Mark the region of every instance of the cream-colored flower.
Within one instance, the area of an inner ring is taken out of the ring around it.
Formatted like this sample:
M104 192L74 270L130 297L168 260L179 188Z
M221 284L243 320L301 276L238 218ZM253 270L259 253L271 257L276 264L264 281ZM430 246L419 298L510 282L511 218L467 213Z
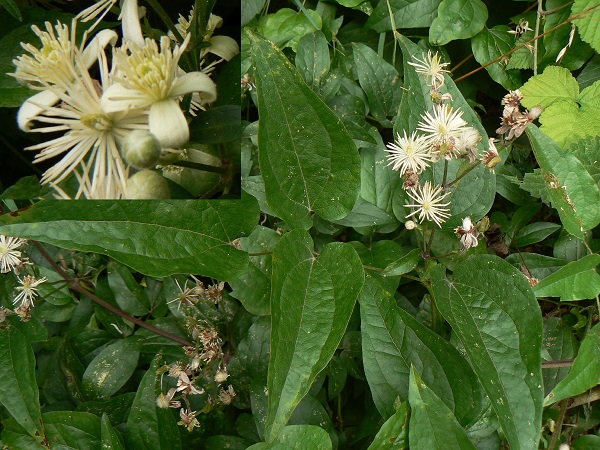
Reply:
M22 279L17 276L19 283L22 285L17 287L17 291L21 291L20 292L13 301L14 306L15 305L20 302L19 306L22 306L26 308L31 308L33 305L33 301L34 297L38 296L37 290L39 285L47 280L46 277L39 279L28 275Z
M160 40L160 51L157 44L153 39L146 39L143 47L132 43L115 50L113 57L118 70L117 74L118 82L109 87L102 96L102 106L107 111L122 111L132 108L149 108L149 129L158 139L163 147L177 148L189 140L189 127L179 104L180 98L186 94L196 92L203 103L213 102L216 98L216 86L207 74L200 72L192 72L181 75L178 62L189 41L189 34L180 48L177 44L172 50L169 38L164 35Z
M455 228L454 232L460 239L460 241L463 247L462 250L463 252L467 250L472 247L476 247L478 243L479 230L472 223L471 219L468 216L462 220L462 226Z
M74 198L119 199L125 191L128 171L121 157L119 149L120 143L132 130L147 128L148 113L147 109L133 109L117 111L106 111L102 106L100 100L100 92L111 84L111 79L104 54L100 52L101 87L90 75L87 70L81 70L79 76L65 92L48 87L62 102L57 107L38 105L44 112L35 117L35 121L46 125L32 129L31 132L46 133L64 131L64 135L52 139L46 142L31 146L25 150L38 150L34 163L63 155L62 159L44 173L41 182L55 186L74 172L80 183L80 187ZM57 189L60 195L65 193L61 190ZM79 60L78 52L74 57Z
M462 133L467 130L467 122L461 118L463 113L460 109L454 110L449 105L434 105L433 115L428 112L422 117L423 121L419 122L417 129L426 133L430 143L435 144L448 141L450 138L455 139L459 139Z
M392 165L392 170L399 170L401 177L408 171L418 174L422 172L429 166L433 158L430 151L430 147L426 136L417 136L416 130L409 138L407 135L405 130L402 138L398 132L394 143L388 143L386 151L390 153L386 156L390 162L387 166Z
M445 208L451 203L441 203L450 192L442 194L442 186L434 187L428 180L423 187L419 186L416 189L407 191L407 193L414 203L405 205L405 207L414 208L414 211L407 215L407 218L418 214L418 218L421 223L423 220L434 221L439 227L450 216L449 209Z
M408 61L408 64L413 66L416 68L416 72L424 76L428 85L432 87L432 89L437 90L444 84L444 73L448 73L450 72L444 68L450 64L448 63L442 63L440 57L437 52L434 55L429 49L427 55L423 54L423 59L420 59L413 55L412 57L417 62L412 62Z
M140 20L140 9L137 0L123 0L121 6L121 12L118 19L121 20L124 42L133 42L139 45L143 45L144 41L141 29ZM101 0L80 12L77 16L83 23L98 18L95 22L88 30L93 30L109 11L116 4L117 0ZM141 8L143 14L145 8Z
M17 250L26 243L27 240L9 236L0 235L0 273L6 273L12 270L13 268L21 265L23 261L21 257L21 251Z

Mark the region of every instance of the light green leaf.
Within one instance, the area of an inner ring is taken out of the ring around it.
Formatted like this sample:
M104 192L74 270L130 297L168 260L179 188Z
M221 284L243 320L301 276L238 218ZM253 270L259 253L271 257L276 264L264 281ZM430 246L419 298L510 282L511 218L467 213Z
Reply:
M117 392L128 380L136 369L140 351L141 344L138 339L133 338L120 339L104 348L91 362L86 369L82 379L82 386L87 395L93 398L108 398Z
M363 359L366 378L369 384L375 405L382 416L387 418L394 414L396 398L406 399L408 395L410 366L415 365L432 388L455 414L460 422L466 425L477 419L481 406L481 394L474 373L465 358L453 347L438 335L417 321L405 311L398 307L392 295L384 289L374 278L368 276L360 296L361 327Z
M447 278L443 266L437 265L430 271L432 291L437 307L461 342L478 377L489 398L511 448L518 449L537 449L541 428L543 393L541 363L542 322L538 303L525 277L516 269L501 258L489 255L474 255L457 266L451 278Z
M506 67L507 70L518 69L532 69L534 64L534 59L532 51L525 46L518 49L509 56L509 61ZM533 39L534 35L534 31L527 31L516 39L514 46L515 48Z
M384 423L367 450L402 450L408 448L408 427L409 403L405 401L391 417Z
M520 187L522 189L530 193L534 197L539 198L545 203L549 205L551 201L542 170L536 167L533 172L529 172L524 174L522 182L517 180L516 182Z
M598 24L600 21L600 8L598 2L594 0L575 0L571 10L572 15L581 15L579 18L574 20L582 40L590 44L596 51L600 53L600 31Z
M89 201L78 203L77 209L69 202L54 200L45 200L19 212L0 216L0 233L49 243L65 249L105 254L137 271L153 276L165 276L178 273L193 273L212 277L221 280L235 279L247 268L248 254L235 248L232 242L238 238L250 234L258 222L259 212L255 199L248 195L243 195L241 200L227 200L121 201L117 202Z
M429 27L436 16L439 4L442 0L390 0L389 4L391 8L396 28L414 28ZM380 1L374 9L366 23L365 28L371 28L378 32L385 32L394 29L391 24L389 10L387 1Z
M103 413L101 420L101 446L102 450L125 450L125 448L121 438L117 430L116 430L111 426L110 421L107 415Z
M542 74L532 77L522 86L520 90L524 97L522 101L523 105L530 109L539 104L543 110L549 106L557 102L577 102L579 95L579 87L576 80L568 69L557 66L548 66Z
M37 442L41 442L45 436L41 422L41 412L39 402L39 392L35 375L35 357L30 342L20 330L13 326L9 326L0 331L0 357L3 362L0 366L0 402L8 412L30 435L35 437Z
M274 441L270 443L258 443L248 447L248 450L332 450L332 444L328 433L322 428L312 425L291 425L284 428Z
M489 29L485 28L471 39L471 43L473 54L477 62L482 66L503 55L514 47L514 36L508 32L511 29L505 25L499 25ZM520 71L516 70L507 70L506 66L501 60L485 67L491 78L508 90L514 90L521 86L521 78Z
M561 148L531 123L526 131L531 140L534 153L544 176L552 202L553 207L557 209L563 225L567 231L575 236L582 237L582 232L593 228L600 223L600 192L598 186L582 164L570 153Z
M391 123L387 118L396 114L400 100L402 91L399 87L399 76L397 70L374 51L365 44L353 44L353 57L359 82L365 93L368 99L369 108L373 116L384 126L391 127Z
M262 17L259 22L257 31L263 36L269 40L273 41L278 47L290 47L296 53L299 40L304 36L322 28L322 19L316 11L306 9L298 12L288 8L281 8L276 13L267 15Z
M562 268L538 283L533 289L537 297L560 297L561 301L589 299L595 298L600 292L600 276L595 269L600 262L600 255L596 254L591 254L577 261L570 262Z
M313 254L313 243L308 233L302 230L293 230L283 236L275 246L273 257L271 300L272 327L271 336L271 356L268 379L269 405L265 435L268 442L274 440L286 424L295 407L308 391L317 374L325 368L343 336L358 295L364 282L364 274L361 261L353 248L347 244L336 242L326 245L317 259Z
M423 381L412 364L410 370L409 401L411 408L409 431L409 442L411 450L444 450L448 449L475 450L466 433L447 406Z
M160 392L160 376L156 373L159 366L160 355L156 355L152 361L149 368L140 383L127 420L127 442L128 448L137 449L160 450L181 450L181 440L178 427L171 410L158 408L156 404L156 400Z
M466 39L474 36L483 29L488 17L488 13L487 8L481 0L443 0L440 4L438 10L438 16L433 21L429 30L429 39L432 44L437 46L441 46L458 39Z
M600 158L597 156L600 155L600 137L596 136L597 137L582 140L572 145L569 150L584 166L593 178L597 185L600 185Z
M559 383L545 399L544 407L566 398L578 395L592 388L600 383L600 326L597 325L591 329L582 342L576 358L567 377Z
M329 72L330 68L330 58L327 40L324 34L320 31L315 31L314 33L308 34L301 38L299 42L295 60L296 69L301 72L307 84L318 94L322 82Z
M360 183L360 159L354 143L339 119L304 82L299 74L282 53L271 43L249 32L254 60L260 120L259 125L259 156L261 172L265 185L266 198L270 208L293 228L309 229L312 225L312 211L328 221L341 219L351 211L359 195Z

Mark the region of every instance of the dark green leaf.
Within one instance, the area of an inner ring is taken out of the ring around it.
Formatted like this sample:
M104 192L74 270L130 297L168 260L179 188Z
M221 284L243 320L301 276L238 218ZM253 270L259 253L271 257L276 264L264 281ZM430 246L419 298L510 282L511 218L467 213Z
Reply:
M141 381L127 421L127 439L128 447L134 449L163 450L181 450L181 440L178 427L170 409L162 409L157 407L156 402L160 388L158 371L160 356L156 355Z
M600 255L596 254L592 254L585 257L580 260L571 262L559 270L544 279L534 287L534 291L537 297L560 297L561 301L578 300L595 298L600 292L600 276L595 269L600 262Z
M432 44L437 46L441 46L458 39L466 39L472 37L478 33L483 29L488 17L487 9L484 3L480 0L443 0L440 4L438 10L438 15L433 21L429 30L429 39Z
M573 359L576 356L579 344L571 329L562 319L555 317L549 317L544 322L544 347L553 361ZM543 372L545 393L549 394L552 389L569 374L570 367L561 367L559 368L546 368Z
M93 450L100 447L100 442L101 426L99 417L88 413L73 411L51 411L43 414L44 428L51 448L63 450Z
M0 233L38 240L71 250L95 252L107 255L143 273L153 276L164 276L176 273L195 273L223 280L235 279L247 268L248 254L234 248L233 243L235 239L251 233L258 221L259 211L253 197L244 195L241 200L145 201L124 201L114 202L90 201L78 203L76 209L71 202L49 200L43 201L17 213L0 215Z
M534 222L520 229L516 236L514 238L514 244L521 248L542 241L562 227L560 225L548 222Z
M455 414L461 423L468 424L477 419L481 406L481 395L475 375L464 357L453 347L432 331L416 321L413 317L397 306L391 294L382 288L373 277L368 276L360 298L362 345L364 368L375 404L383 417L387 418L394 414L396 398L406 399L408 395L410 366L415 365L433 389Z
M513 48L514 44L514 36L508 32L511 29L505 25L499 25L490 29L485 28L479 33L471 39L472 50L476 60L482 66L500 57ZM486 68L492 79L508 90L513 90L518 88L522 85L520 71L516 70L507 70L505 65L502 60L486 66Z
M271 344L271 355L268 384L269 398L269 409L265 434L268 440L273 440L285 425L297 404L308 391L317 374L325 368L342 338L364 281L364 274L361 262L354 249L347 244L336 242L326 245L317 259L313 254L313 243L308 233L302 230L293 230L282 237L274 248L273 259L271 306L272 321Z
M295 60L296 69L301 72L307 84L314 92L319 93L321 84L329 72L330 68L330 58L327 40L322 31L315 31L314 33L308 34L301 38L299 42Z
M341 219L349 213L358 197L360 186L360 161L355 145L339 119L304 82L300 75L281 52L272 43L249 32L254 60L260 120L259 125L259 161L268 205L276 214L284 219L291 227L309 229L312 225L312 211L327 220Z
M6 9L12 16L22 22L22 18L21 13L17 4L12 0L0 0L0 5Z
M101 420L101 442L102 450L125 450L122 440L118 432L111 426L110 421L107 415L103 413Z
M131 376L137 366L141 344L137 338L125 338L117 341L104 348L92 361L86 369L83 375L82 384L84 390L88 396L95 398L108 398L118 391L127 381Z
M292 425L284 428L274 441L270 443L258 443L248 447L248 450L304 450L309 449L332 450L332 443L326 431L318 426L310 425Z
M409 431L409 441L411 450L443 450L448 449L475 450L466 433L444 402L424 383L412 364L410 370L410 381L408 398L411 408Z
M241 13L242 15L241 25L244 26L254 18L263 8L267 0L246 0L241 3L242 11Z
M437 307L462 343L481 384L487 393L502 428L511 447L529 449L537 448L541 427L543 393L541 363L542 324L539 306L529 284L524 276L508 263L497 257L489 255L475 255L458 265L451 279L446 278L444 268L438 264L430 272L432 289Z
M591 329L582 342L578 354L574 361L570 371L566 378L559 383L546 398L544 405L547 406L563 399L578 395L592 388L600 383L600 326L597 325Z
M120 308L124 311L132 315L142 316L149 313L149 301L143 289L135 280L130 270L125 266L118 263L110 262L107 266L107 276L109 285Z
M417 266L419 260L420 254L419 249L413 249L408 253L401 258L386 266L382 274L384 277L402 275L411 271Z
M196 117L190 124L190 142L207 144L208 143L222 143L234 141L240 138L242 130L241 121L241 109L239 105L227 105L210 108L205 111L199 111Z
M389 4L392 10L395 28L393 27L390 18L389 10L387 1L380 1L371 14L365 26L373 29L378 32L390 31L397 28L417 28L430 26L437 13L437 10L441 0L390 0Z
M41 420L41 414L39 402L39 393L35 375L35 357L30 343L26 336L14 326L9 326L0 331L0 359L4 362L0 366L0 402L6 409L30 435L35 437L38 442L42 441L44 435Z

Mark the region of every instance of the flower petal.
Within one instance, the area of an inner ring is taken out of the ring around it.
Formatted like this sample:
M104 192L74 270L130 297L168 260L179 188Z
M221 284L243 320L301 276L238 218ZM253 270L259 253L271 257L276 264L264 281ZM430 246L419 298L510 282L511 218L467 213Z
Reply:
M123 37L125 42L132 42L139 46L143 46L145 42L142 34L138 9L138 4L137 0L124 0L122 7L121 14Z
M187 122L177 100L169 99L153 103L150 109L149 118L149 131L156 136L163 147L172 148L178 148L189 140L189 130Z
M233 57L239 53L239 47L237 42L231 37L218 35L219 36L212 36L210 39L210 44L212 45L205 50L214 54L227 61L231 60Z
M154 100L140 90L130 89L125 87L119 83L115 83L105 90L101 99L101 106L104 112L108 113L120 111L125 111L129 109L139 109L148 107Z
M45 90L37 94L36 94L25 101L18 111L17 120L19 128L24 131L30 131L30 124L38 115L46 110L43 106L50 107L57 103L60 99L53 91Z
M187 93L198 92L200 96L200 100L204 103L210 103L216 100L217 96L216 85L209 76L201 72L190 72L177 78L169 94L170 97L178 97L187 94Z
M82 56L82 60L86 69L89 69L97 60L99 56L99 52L105 48L109 44L114 45L118 39L117 33L112 30L105 29L100 31L96 35L87 45L83 51Z

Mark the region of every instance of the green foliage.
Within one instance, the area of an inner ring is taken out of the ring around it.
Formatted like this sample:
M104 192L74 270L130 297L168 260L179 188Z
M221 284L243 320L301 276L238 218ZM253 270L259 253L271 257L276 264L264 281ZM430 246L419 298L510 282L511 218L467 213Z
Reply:
M54 201L56 189L15 168L22 163L29 171L34 153L21 151L51 136L18 133L11 126L22 103L34 93L9 76L1 76L0 187L0 353L5 361L0 376L0 439L5 448L24 449L349 449L557 449L562 443L579 450L597 448L599 427L600 165L600 83L597 2L567 0L486 2L478 0L278 1L246 0L241 3L242 52L208 74L218 84L217 100L196 110L198 95L178 97L191 138L181 149L163 149L153 173L166 176L173 201ZM53 2L57 10L0 0L0 69L14 72L13 58L24 53L20 41L41 45L30 24L68 22L80 10L76 2ZM232 1L197 0L190 26L191 37L175 68L180 79L216 60L203 50L240 30ZM170 18L189 14L177 4L147 0L141 35L155 40L177 29ZM64 99L60 109L73 114L83 133L103 133L95 116L81 118ZM71 175L59 183L69 196L77 192L78 177ZM224 23L208 38L206 32L223 10ZM121 33L123 23L100 21L99 26ZM130 4L121 1L106 17L115 17ZM93 21L78 23L78 40ZM139 50L131 44L126 54L136 58Z

